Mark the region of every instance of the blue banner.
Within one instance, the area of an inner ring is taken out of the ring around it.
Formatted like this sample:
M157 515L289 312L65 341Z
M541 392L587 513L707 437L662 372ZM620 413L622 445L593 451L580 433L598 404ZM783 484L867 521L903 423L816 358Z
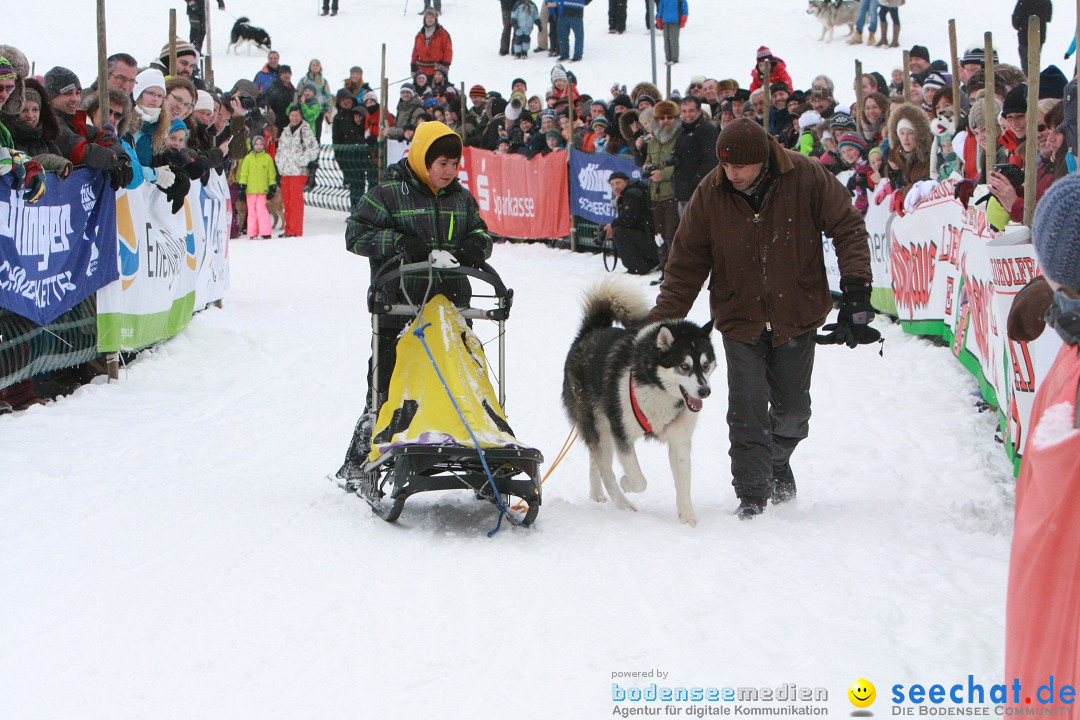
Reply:
M54 175L48 174L46 191L37 203L29 204L22 199L22 192L13 190L10 174L0 177L0 307L25 317L40 325L46 325L107 284L118 279L116 209L115 194L102 171L81 168L74 171L67 180L60 180Z
M570 198L572 215L597 224L606 224L615 219L616 215L612 192L608 183L608 179L612 172L621 171L633 179L641 179L641 169L628 157L609 154L592 154L570 149Z

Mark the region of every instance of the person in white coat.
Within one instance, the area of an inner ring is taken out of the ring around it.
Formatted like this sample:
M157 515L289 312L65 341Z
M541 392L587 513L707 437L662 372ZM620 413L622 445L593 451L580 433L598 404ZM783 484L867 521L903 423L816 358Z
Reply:
M281 180L282 199L285 217L285 227L282 237L297 237L303 235L304 202L303 191L308 178L308 165L319 157L319 144L309 124L305 121L299 108L295 106L290 111L288 124L282 131L278 139L276 163Z

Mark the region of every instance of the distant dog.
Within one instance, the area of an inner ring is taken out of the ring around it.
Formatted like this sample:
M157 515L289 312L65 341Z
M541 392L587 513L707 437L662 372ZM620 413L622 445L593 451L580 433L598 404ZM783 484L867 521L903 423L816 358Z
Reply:
M824 35L828 34L828 42L832 41L835 28L848 25L848 36L854 34L857 15L858 2L851 0L810 0L807 13L813 16L822 23L823 29L818 41L826 39Z
M620 509L637 510L621 491L643 492L647 485L633 448L637 440L647 436L669 444L669 456L676 489L676 502L679 521L692 526L697 525L690 494L690 463L691 439L698 412L711 392L708 379L715 366L715 352L709 337L711 322L701 326L685 320L664 321L633 329L641 324L649 308L636 290L609 279L586 295L582 324L566 359L562 397L566 412L588 447L590 456L590 497L597 502L606 502L605 491ZM616 482L611 460L617 454L625 473L621 480L622 491Z
M943 145L952 141L956 133L956 124L952 108L944 108L936 117L931 120L930 125L933 139L930 157L931 161L931 178L938 178L938 167L945 161L946 154L944 150Z
M230 41L226 51L237 55L241 46L246 46L249 54L252 46L267 53L271 48L271 39L267 31L262 28L250 25L250 20L246 16L238 18L232 27Z

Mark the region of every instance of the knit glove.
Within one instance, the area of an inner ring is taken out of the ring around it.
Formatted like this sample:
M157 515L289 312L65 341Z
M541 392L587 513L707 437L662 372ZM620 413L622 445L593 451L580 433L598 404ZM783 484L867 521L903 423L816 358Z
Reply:
M680 16L679 23L679 27L684 29L688 18L684 15L685 16Z
M126 152L120 151L107 163L104 169L109 176L111 187L115 190L125 187L133 181L134 173L130 159Z
M408 262L413 263L426 261L430 253L430 248L427 242L415 235L405 234L397 241L395 247L398 252L403 254Z
M881 339L880 332L869 325L875 314L870 303L870 285L868 281L856 278L842 278L840 282L843 298L836 322L826 325L821 329L828 334L820 334L815 337L816 344L847 344L849 348L854 348L858 345L877 342Z
M12 172L13 166L13 160L10 151L6 148L0 146L0 176L2 176Z
M184 203L187 195L190 190L190 179L182 169L174 165L169 165L170 169L176 177L173 183L165 192L167 199L172 203L171 214L177 214L184 207Z
M468 237L462 243L461 247L455 254L456 258L460 264L475 268L478 268L485 263L486 258L485 245L481 239L474 237Z
M38 162L25 156L21 156L25 158L22 163L24 173L23 184L24 189L23 198L29 203L34 203L38 201L44 193L46 189L46 176L42 167Z
M655 25L656 23L656 29L661 30L663 29L663 22L661 18L657 17L656 20Z
M157 176L153 183L164 192L169 189L173 184L175 180L175 173L167 166L163 166L157 169Z
M270 185L266 193L266 197L268 201L273 199L277 192L277 185Z
M892 193L891 183L886 178L878 184L877 190L874 196L874 201L875 205L879 205Z
M968 207L972 195L977 185L976 179L965 179L956 183L954 190L954 197L960 200L965 209Z

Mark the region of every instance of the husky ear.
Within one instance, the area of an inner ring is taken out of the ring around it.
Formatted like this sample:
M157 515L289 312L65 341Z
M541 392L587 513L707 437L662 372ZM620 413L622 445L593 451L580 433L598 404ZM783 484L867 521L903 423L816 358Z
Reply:
M660 350L665 352L671 348L674 343L674 336L670 329L666 326L661 326L661 327L657 335L657 346Z
M714 318L709 318L711 319L701 326L702 331L706 334L709 334L714 328Z

